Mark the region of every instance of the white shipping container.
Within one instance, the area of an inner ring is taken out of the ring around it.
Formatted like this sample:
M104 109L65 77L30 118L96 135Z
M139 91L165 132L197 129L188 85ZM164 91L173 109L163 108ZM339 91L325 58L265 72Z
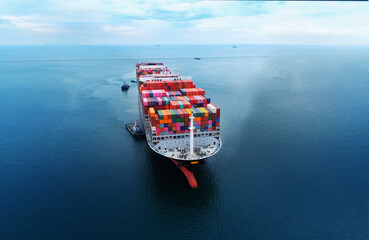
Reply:
M207 108L213 113L216 113L216 109L214 105L210 104L207 104Z

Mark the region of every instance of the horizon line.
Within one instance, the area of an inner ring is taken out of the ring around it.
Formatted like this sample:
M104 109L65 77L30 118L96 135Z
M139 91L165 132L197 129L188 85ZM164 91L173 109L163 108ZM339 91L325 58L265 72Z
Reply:
M208 45L230 45L243 46L248 45L252 46L253 45L258 46L262 45L279 46L369 46L369 42L364 44L362 43L356 44L351 43L343 44L339 44L333 43L335 44L319 43L170 43L162 44L158 43L146 44L129 43L121 44L93 44L73 43L45 43L41 44L0 44L0 46L159 46L157 47L164 46L185 46Z

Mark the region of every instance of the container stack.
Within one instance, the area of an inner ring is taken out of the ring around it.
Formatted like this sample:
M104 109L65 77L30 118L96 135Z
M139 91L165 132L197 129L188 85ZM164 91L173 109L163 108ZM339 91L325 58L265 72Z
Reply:
M194 117L194 122L195 132L211 131L215 130L218 125L219 127L220 109L214 105L212 105L213 111L208 108L203 107L199 108L176 109L156 110L156 112L154 108L149 108L148 112L150 119L150 126L153 134L159 135L167 135L185 133L189 132L189 127L190 123L189 118L192 113Z
M215 120L213 123L213 127L219 127L220 125L220 108L217 106L213 104L208 104L207 107L212 113L213 117L213 120ZM215 125L214 123L215 121Z
M143 75L155 74L159 74L165 72L171 73L172 72L168 69L170 68L165 67L162 65L154 65L151 67L140 68L139 66L135 66L139 68L136 69L136 74L138 78Z
M166 81L147 81L141 84L140 86L140 90L146 90L161 89L171 92L173 95L173 91L180 91L181 89L185 89L189 88L190 89L195 88L195 84L190 80L170 80ZM183 94L181 93L180 93L181 95Z
M191 108L191 112L193 112L195 118L194 121L194 126L197 131L212 131L216 129L216 126L219 126L219 122L220 110L219 113L215 113L208 108L206 107L200 107L198 108Z
M153 107L149 109L150 124L151 130L154 132L152 133L160 136L161 135L177 134L180 133L189 132L188 127L189 116L189 112L183 109L158 110L156 112Z
M183 98L190 102L190 104L194 106L195 107L206 107L209 102L210 104L210 98L207 98L203 96L183 96Z
M147 81L141 84L140 88L141 94L141 98L143 105L144 114L148 114L149 107L154 107L155 110L174 109L184 109L194 107L206 107L210 100L200 95L194 96L195 93L200 94L204 94L205 91L199 88L195 88L195 86L191 80L178 80L174 81ZM190 94L187 96L182 96L182 92ZM169 91L168 89L172 89L174 91Z
M167 91L166 95L167 93L167 97L179 96L183 95L178 91Z
M173 100L171 101L170 102L170 109L181 109L190 108L191 106L191 105L188 101L184 100Z
M174 81L165 81L165 87L164 89L168 91L179 91L183 88L195 88L195 84L190 80L178 80Z
M217 130L220 125L220 108L211 103L211 99L205 96L205 91L200 88L196 88L195 84L190 80L168 80L166 81L145 81L140 83L139 87L144 113L148 115L150 120L150 127L153 135L159 136L177 134L188 133L190 124L189 116L194 115L194 125L196 133ZM161 72L155 72L155 68L151 69L141 68L137 70L137 75L153 74ZM158 71L165 68L158 66Z
M170 99L166 97L153 97L151 98L142 98L143 108L145 114L148 114L148 111L151 106L155 110L170 109Z
M146 98L149 97L162 97L167 96L167 93L163 90L159 89L161 90L142 90L141 93L142 97Z
M182 95L187 96L202 95L206 94L204 93L206 92L202 89L200 88L189 88L187 89L183 88L185 89L180 89L180 93L181 91Z

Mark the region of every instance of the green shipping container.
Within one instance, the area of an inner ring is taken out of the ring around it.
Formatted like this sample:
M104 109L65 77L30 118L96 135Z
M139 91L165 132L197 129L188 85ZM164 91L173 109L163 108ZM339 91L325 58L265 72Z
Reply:
M162 111L160 110L158 110L158 113L159 119L164 119L164 116Z
M198 112L199 110L200 112L201 117L204 117L205 115L205 113L202 109L198 108L197 107Z

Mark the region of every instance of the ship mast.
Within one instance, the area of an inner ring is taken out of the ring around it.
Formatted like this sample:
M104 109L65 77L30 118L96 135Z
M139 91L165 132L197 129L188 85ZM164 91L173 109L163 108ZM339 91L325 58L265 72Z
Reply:
M193 119L195 118L192 113L190 117L189 116L190 121L190 125L189 130L190 128L190 155L193 156L194 142L194 132Z

